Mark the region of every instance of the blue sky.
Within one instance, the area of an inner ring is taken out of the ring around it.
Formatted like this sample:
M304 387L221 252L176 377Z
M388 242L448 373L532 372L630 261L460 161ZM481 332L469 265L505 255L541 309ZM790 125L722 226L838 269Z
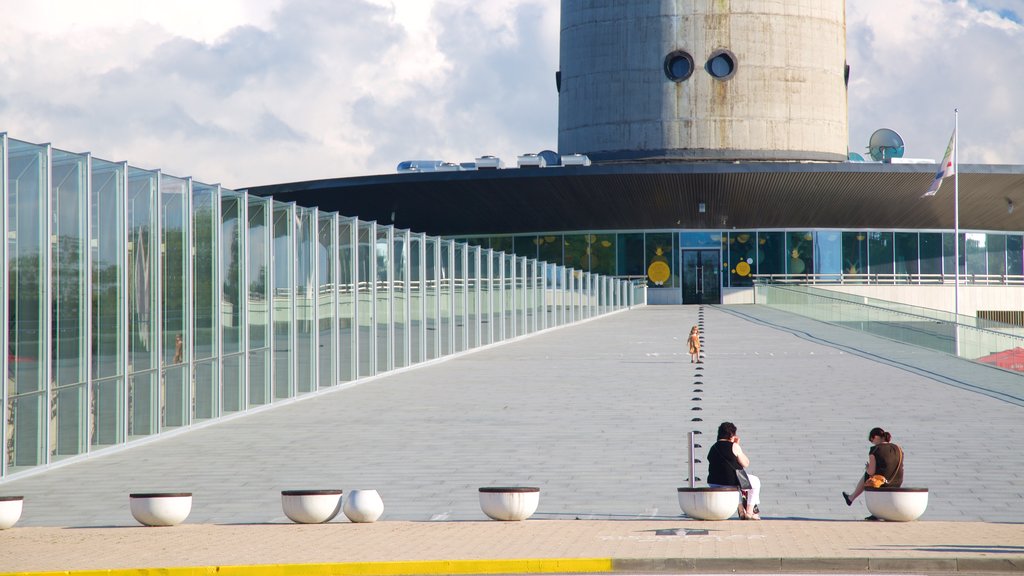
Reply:
M399 160L433 158L458 161L492 153L513 161L517 154L555 148L557 139L557 97L553 78L558 62L559 8L555 0L217 0L104 0L87 4L73 0L0 0L6 26L0 38L0 129L12 137L78 151L230 187L310 179L392 172ZM953 128L953 108L960 107L961 162L1024 164L1024 4L1019 0L851 0L847 2L847 58L850 64L850 151L862 152L872 131L883 126L899 131L907 142L907 156L939 160Z

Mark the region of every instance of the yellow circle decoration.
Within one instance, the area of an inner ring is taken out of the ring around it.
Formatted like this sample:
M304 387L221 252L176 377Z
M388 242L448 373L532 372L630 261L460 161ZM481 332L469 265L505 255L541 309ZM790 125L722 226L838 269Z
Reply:
M741 261L736 265L735 270L736 274L744 277L749 275L751 271L750 265L746 261Z
M663 261L654 261L649 265L648 272L648 276L651 281L657 285L662 285L670 278L670 270L668 264Z
M612 243L611 242L607 240L604 240L600 242L600 243L602 247L607 248L611 247Z
M806 266L805 262L800 259L795 258L790 260L789 267L789 273L794 274L801 274L805 272Z

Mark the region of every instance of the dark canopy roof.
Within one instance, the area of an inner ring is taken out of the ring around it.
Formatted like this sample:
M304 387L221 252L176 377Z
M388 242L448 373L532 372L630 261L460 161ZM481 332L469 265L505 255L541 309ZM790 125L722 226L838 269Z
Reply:
M399 174L322 180L253 187L248 192L386 224L439 235L482 235L507 233L676 228L858 228L952 229L954 225L954 180L948 177L935 197L922 198L937 168L934 164L681 163L612 165ZM1024 166L992 165L961 165L959 179L960 228L1024 232Z

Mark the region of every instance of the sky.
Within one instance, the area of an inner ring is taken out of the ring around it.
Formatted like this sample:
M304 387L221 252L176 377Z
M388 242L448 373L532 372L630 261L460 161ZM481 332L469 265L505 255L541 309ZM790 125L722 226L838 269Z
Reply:
M559 2L552 0L154 0L0 0L5 27L0 39L0 131L22 141L51 143L57 148L94 156L236 189L252 185L394 172L397 162L412 159L467 161L484 154L498 155L514 167L516 155L557 147L557 96L553 74L558 67ZM847 59L851 67L849 94L850 151L864 153L871 133L883 126L904 136L907 157L940 159L952 134L955 107L959 109L960 163L1024 164L1024 0L847 0Z

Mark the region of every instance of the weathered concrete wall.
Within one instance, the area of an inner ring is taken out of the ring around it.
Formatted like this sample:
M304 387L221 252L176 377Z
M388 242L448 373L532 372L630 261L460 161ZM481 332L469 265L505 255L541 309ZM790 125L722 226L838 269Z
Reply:
M562 0L559 114L559 152L589 154L595 159L665 158L841 161L846 159L848 137L845 74L845 0L650 0L626 3L617 0ZM665 73L666 55L681 50L693 57L693 74L678 83ZM725 80L714 78L704 66L718 50L728 50L735 59L735 73Z

